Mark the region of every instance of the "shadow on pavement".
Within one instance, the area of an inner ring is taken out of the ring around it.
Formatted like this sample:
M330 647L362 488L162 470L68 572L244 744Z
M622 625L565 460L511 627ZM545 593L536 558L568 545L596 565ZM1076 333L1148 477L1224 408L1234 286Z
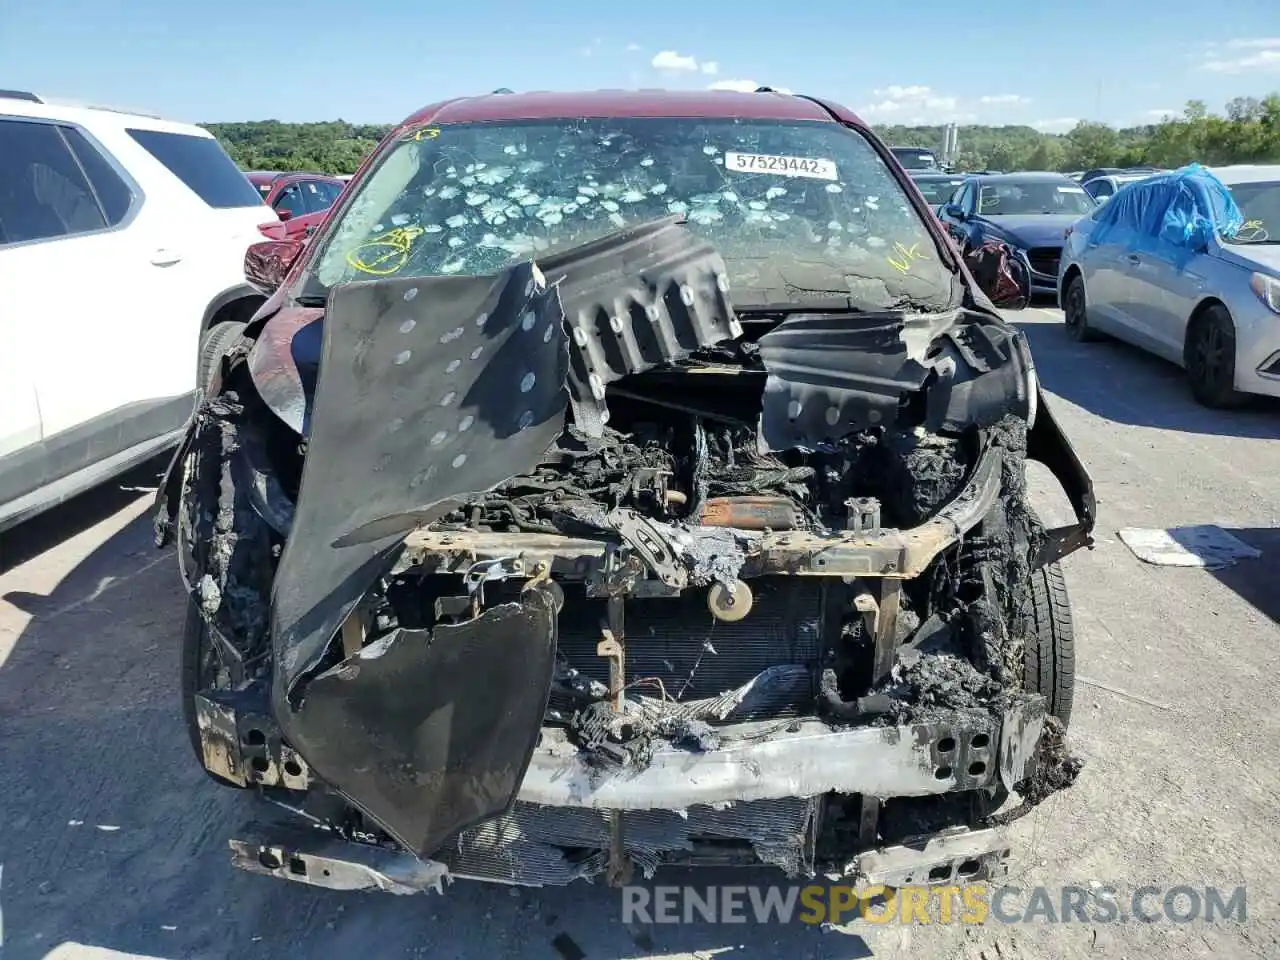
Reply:
M1280 402L1269 398L1252 398L1246 407L1234 410L1213 410L1200 406L1189 393L1183 371L1175 365L1135 347L1111 339L1090 343L1076 343L1069 338L1062 322L1040 321L1014 315L1016 324L1027 336L1036 364L1037 373L1045 389L1094 414L1121 423L1187 433L1249 438L1280 439Z
M168 452L133 468L113 481L71 499L0 534L0 575L61 543L89 529L142 496L153 496L161 475L167 466L172 454Z
M1249 528L1245 529L1226 529L1229 533L1263 552L1260 558L1241 560L1232 566L1209 573L1273 621L1280 623L1280 575L1280 529L1270 528Z
M102 956L181 957L543 957L553 960L728 951L735 959L872 957L865 940L800 924L700 923L629 927L622 922L622 892L584 883L565 888L524 889L456 882L441 897L331 892L244 873L230 867L227 841L245 821L274 813L252 796L210 783L192 756L177 697L180 626L185 602L172 551L153 549L148 508L74 564L45 597L31 590L6 592L18 611L0 606L0 625L20 624L16 645L0 665L0 778L0 856L5 960L77 955L83 946ZM108 488L26 525L19 535L33 563L50 562L39 550L59 546L130 505L130 496ZM763 870L660 871L655 882L665 885L787 884L779 871ZM30 578L20 567L4 579Z

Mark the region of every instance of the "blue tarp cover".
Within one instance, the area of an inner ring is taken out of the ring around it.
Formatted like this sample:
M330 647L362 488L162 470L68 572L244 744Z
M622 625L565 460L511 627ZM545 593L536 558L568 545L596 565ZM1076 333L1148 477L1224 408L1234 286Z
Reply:
M1244 219L1229 190L1211 171L1199 164L1193 163L1171 172L1158 174L1123 187L1108 202L1093 236L1095 243L1118 242L1129 250L1168 251L1170 247L1191 251L1200 237L1207 240L1212 231L1223 237L1231 237L1242 228Z

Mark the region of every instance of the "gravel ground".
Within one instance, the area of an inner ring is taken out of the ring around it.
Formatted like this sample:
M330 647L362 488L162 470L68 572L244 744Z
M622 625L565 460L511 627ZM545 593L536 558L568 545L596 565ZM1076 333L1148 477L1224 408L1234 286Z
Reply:
M467 957L583 957L916 958L1280 957L1280 721L1275 710L1280 659L1280 405L1269 403L1226 413L1201 410L1188 397L1177 369L1117 343L1077 345L1066 339L1057 310L1032 309L1015 316L1031 337L1042 381L1097 485L1101 513L1097 549L1070 557L1065 566L1076 609L1079 683L1070 740L1087 763L1075 787L1050 799L1014 827L1013 885L1111 885L1126 893L1144 885L1247 886L1247 922L1019 924L879 926L861 922L826 932L798 925L687 925L627 928L617 892L591 886L529 891L460 883L441 896L340 895L240 873L229 868L226 838L259 809L248 797L211 785L192 761L176 703L177 643L183 605L174 558L151 548L148 525L153 466L0 537L0 899L4 960L38 957ZM1121 527L1166 527L1216 522L1265 552L1218 573L1143 565L1115 536ZM661 884L782 882L769 871L676 873L658 874ZM1061 495L1036 483L1041 512L1052 519L1065 513Z

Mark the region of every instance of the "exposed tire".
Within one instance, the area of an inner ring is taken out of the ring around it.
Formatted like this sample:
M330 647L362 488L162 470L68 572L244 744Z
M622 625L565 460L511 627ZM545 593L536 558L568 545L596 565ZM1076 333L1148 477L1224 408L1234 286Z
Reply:
M205 616L236 646L240 659L247 660L259 653L267 641L270 588L274 570L272 532L252 505L250 452L257 440L250 422L251 415L234 391L222 393L198 412L191 448L186 462L177 533L178 551L188 559L187 576L194 589L188 600L181 647L180 692L185 720L194 753L205 770L194 701L200 691L225 685L224 665ZM237 786L211 773L215 782Z
M1078 274L1073 274L1067 283L1063 298L1063 307L1066 330L1070 338L1078 342L1093 342L1101 339L1100 334L1088 324L1085 288L1083 278Z
M222 357L240 337L246 326L242 321L223 321L211 326L202 337L197 368L197 387L202 397L207 390L214 373Z
M1236 346L1234 324L1226 308L1219 304L1212 304L1195 315L1187 326L1184 347L1184 363L1191 392L1199 403L1209 408L1228 408L1240 405L1245 398L1234 389Z
M1047 700L1049 713L1059 719L1065 729L1069 724L1073 705L1075 660L1073 616L1064 576L1060 564L1055 562L1031 571L1028 623L1024 661L1025 676L1024 685L1028 691L1042 694Z

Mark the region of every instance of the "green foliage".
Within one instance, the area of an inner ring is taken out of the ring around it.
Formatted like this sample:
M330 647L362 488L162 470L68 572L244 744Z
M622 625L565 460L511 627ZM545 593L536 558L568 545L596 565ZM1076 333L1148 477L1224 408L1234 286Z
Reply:
M1181 117L1146 126L1118 129L1099 123L1082 121L1067 134L1047 134L1028 126L960 126L958 167L962 169L1029 170L1080 170L1101 166L1150 166L1172 168L1194 160L1208 164L1255 162L1280 162L1280 92L1262 98L1238 97L1228 103L1223 116L1210 113L1202 101L1188 101ZM316 170L331 173L351 173L389 131L390 125L351 124L346 122L296 123L265 121L205 124L243 169ZM942 126L907 127L887 125L876 130L889 144L940 149L943 136Z
M1192 161L1211 164L1280 162L1280 92L1262 98L1238 97L1226 104L1225 116L1211 115L1202 101L1188 101L1181 117L1146 126L1116 129L1105 124L1082 121L1066 134L1046 134L1027 126L960 126L958 169L1031 170L1081 170L1097 167L1153 166L1170 169ZM891 145L920 146L939 150L943 141L943 127L878 126L877 133Z
M352 174L363 159L391 129L391 125L351 124L343 121L311 123L286 123L274 120L232 123L211 123L204 126L218 138L238 165L245 170L304 170L338 174Z

